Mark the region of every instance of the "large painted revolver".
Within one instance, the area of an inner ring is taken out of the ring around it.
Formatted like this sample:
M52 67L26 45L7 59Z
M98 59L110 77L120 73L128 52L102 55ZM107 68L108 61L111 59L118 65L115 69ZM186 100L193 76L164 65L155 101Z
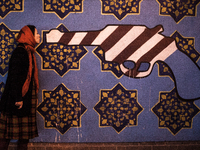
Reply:
M187 56L177 48L175 40L173 38L164 36L161 33L163 30L162 24L150 29L145 26L127 25L107 25L104 29L96 31L77 31L79 32L72 31L63 33L56 29L52 29L46 36L47 43L58 43L66 45L78 45L89 46L93 45L101 47L105 54L105 60L108 61L117 62L119 65L122 72L127 76L134 78L138 78L147 77L151 72L155 63L158 61L163 61L170 66L171 69L175 78L175 84L178 94L181 99L190 100L195 100L200 98L200 70L197 64L195 63Z

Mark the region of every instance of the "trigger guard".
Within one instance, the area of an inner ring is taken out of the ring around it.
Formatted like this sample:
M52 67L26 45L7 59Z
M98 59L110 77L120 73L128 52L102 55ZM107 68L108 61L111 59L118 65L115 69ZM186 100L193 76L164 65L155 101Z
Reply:
M126 61L124 61L123 64L124 67L130 70L134 69L136 65L134 61L128 60Z
M148 62L141 62L139 67L137 71L140 72L144 72L148 71L150 67L150 63Z
M128 60L129 61L125 61L129 63L129 62L133 62L131 63L134 64L134 68L133 65L131 68L126 65L124 61L121 65L120 63L120 67L121 71L125 74L124 75L134 78L138 78L148 76L151 71L152 67L151 63L147 62L140 62L139 66L137 68L137 64L135 64L135 62Z

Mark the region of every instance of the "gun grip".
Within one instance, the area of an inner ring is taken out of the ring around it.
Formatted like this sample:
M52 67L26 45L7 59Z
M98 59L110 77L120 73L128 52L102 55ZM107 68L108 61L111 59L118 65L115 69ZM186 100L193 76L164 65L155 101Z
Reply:
M185 100L195 100L200 98L200 69L198 65L194 62L185 54L179 50L178 50L175 52L163 62L167 63L172 71L175 81L175 86L179 97Z

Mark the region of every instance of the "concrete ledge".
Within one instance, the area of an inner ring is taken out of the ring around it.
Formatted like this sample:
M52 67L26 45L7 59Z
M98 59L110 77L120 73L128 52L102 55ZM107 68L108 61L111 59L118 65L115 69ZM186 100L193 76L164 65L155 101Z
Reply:
M200 150L200 141L182 141L178 142L172 141L174 142L152 142L126 143L29 143L28 146L28 150ZM16 150L16 143L11 143L9 147L9 150Z

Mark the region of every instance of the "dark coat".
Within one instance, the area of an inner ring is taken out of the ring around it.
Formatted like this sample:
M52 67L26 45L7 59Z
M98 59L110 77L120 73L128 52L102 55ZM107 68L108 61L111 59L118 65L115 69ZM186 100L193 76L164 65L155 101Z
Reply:
M32 80L31 80L28 91L24 97L22 97L22 88L25 81L26 80L29 66L29 59L28 54L23 45L24 44L19 44L18 46L13 52L10 59L9 66L8 75L4 91L1 98L0 105L0 111L4 113L13 114L19 116L25 116L30 114L31 106L32 92L32 88L33 84ZM20 109L19 110L17 106L15 106L15 102L20 102L18 101L23 101L23 107Z

